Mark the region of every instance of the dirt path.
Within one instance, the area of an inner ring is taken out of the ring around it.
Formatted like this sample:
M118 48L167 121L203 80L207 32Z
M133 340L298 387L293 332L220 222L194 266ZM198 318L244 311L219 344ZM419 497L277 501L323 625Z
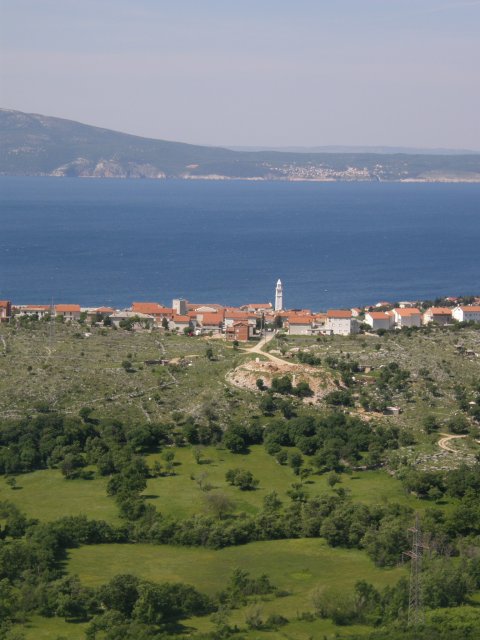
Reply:
M227 382L241 388L251 391L258 392L258 380L262 380L267 388L271 386L273 378L286 375L290 377L293 385L306 381L312 391L312 396L304 399L304 401L310 403L319 401L327 394L336 389L333 379L329 373L305 364L285 360L262 350L274 337L273 332L261 339L253 348L241 348L243 354L251 354L265 357L247 360L225 375Z
M263 355L268 359L273 362L280 365L285 365L286 361L271 354L267 352L262 350L264 346L274 338L276 334L272 333L267 335L258 342L254 347L248 348L243 348L242 351L246 353Z
M439 447L446 451L454 453L460 453L456 449L452 448L448 443L454 439L461 439L466 437L466 435L453 435L441 433L442 438L438 442Z

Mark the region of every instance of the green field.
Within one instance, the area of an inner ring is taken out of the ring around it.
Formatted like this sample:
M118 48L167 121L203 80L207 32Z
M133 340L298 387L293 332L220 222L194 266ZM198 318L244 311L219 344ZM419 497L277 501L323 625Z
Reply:
M100 585L118 573L131 573L153 581L181 581L192 584L213 595L225 587L229 576L233 569L240 567L255 576L266 573L276 587L289 592L288 596L266 601L261 605L265 615L278 613L295 620L297 613L312 610L311 591L317 587L334 587L342 590L352 588L360 577L379 586L395 583L407 570L403 568L378 569L362 551L329 548L321 539L300 539L252 543L248 545L217 550L185 548L165 545L154 546L145 544L88 546L72 550L69 555L68 571L77 575L88 585ZM245 610L235 611L233 620L242 623ZM200 629L204 629L207 621L203 619L196 619Z
M288 502L287 490L298 480L290 467L279 465L273 457L267 454L262 445L252 446L249 455L238 455L221 448L207 447L202 448L205 464L196 464L191 447L175 448L175 475L149 479L144 493L152 504L162 513L175 515L182 518L205 510L205 493L199 488L196 478L204 474L213 491L219 490L231 498L236 512L256 513L262 506L263 498L274 489L283 501ZM118 522L118 510L113 498L107 496L106 489L108 478L95 477L91 480L78 479L66 480L58 469L48 469L17 476L17 488L13 490L7 485L5 479L0 479L0 500L8 500L13 502L30 517L48 521L67 515L82 515L111 522ZM341 474L340 486L350 492L353 499L368 504L395 502L420 510L430 506L426 502L405 494L400 481L389 475L383 470ZM225 479L225 472L236 467L247 469L261 482L255 491L242 491L228 484ZM328 485L326 475L312 474L305 485L309 496L334 492ZM162 461L162 454L151 454L147 459L151 467L156 459Z
M14 503L30 517L39 519L43 521L50 521L65 516L82 514L90 518L111 521L118 521L118 510L112 498L108 497L106 491L107 478L97 478L90 480L75 479L71 480L66 480L58 469L48 469L21 475L17 477L17 488L13 490L7 486L4 479L0 478L0 500L8 500Z
M298 479L290 467L281 465L267 453L262 445L257 445L250 448L250 453L246 455L233 454L227 450L210 447L202 448L204 459L208 463L196 464L190 447L175 449L175 459L179 464L174 468L177 475L150 479L145 493L148 497L148 501L155 505L160 512L167 514L175 514L181 517L200 512L206 495L199 487L195 479L205 473L207 482L211 483L213 490L220 490L231 498L235 504L235 510L253 513L261 508L264 496L274 489L282 500L290 501L286 493ZM390 501L408 505L416 509L425 509L425 502L405 494L400 481L382 471L373 470L342 474L340 486L350 492L353 499L369 504L376 504ZM242 491L229 485L225 479L226 470L238 467L248 469L259 481L258 489L252 491ZM311 474L305 486L310 496L333 492L327 482L327 475ZM151 465L155 459L162 460L161 455L153 454L147 458Z
M25 624L16 626L15 630L24 635L26 640L55 640L59 638L71 640L84 640L85 636L85 631L88 625L84 623L70 623L58 617L46 618L39 616L32 616Z

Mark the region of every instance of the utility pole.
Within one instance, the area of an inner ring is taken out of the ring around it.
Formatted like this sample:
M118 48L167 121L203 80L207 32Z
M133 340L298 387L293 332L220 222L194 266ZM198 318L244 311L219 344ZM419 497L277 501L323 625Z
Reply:
M54 303L52 298L50 309L50 316L48 332L49 334L49 340L50 354L52 350L55 343L56 330L56 326L55 321L56 321L55 314L55 308Z
M412 546L411 550L404 553L411 559L410 570L409 605L408 612L408 626L415 628L424 623L424 612L422 602L422 567L423 549L427 548L423 543L422 535L420 527L420 519L417 512L415 519L415 525L407 530L412 534Z

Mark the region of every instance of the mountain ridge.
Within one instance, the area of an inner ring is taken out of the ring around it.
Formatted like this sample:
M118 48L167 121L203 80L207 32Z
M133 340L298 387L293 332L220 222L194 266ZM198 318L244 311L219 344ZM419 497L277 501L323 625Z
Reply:
M8 175L107 178L145 178L285 180L336 181L409 181L432 182L443 181L480 182L480 154L474 153L434 154L382 153L342 151L334 152L264 150L260 151L238 151L223 147L204 146L166 140L147 138L66 119L0 108L0 175Z

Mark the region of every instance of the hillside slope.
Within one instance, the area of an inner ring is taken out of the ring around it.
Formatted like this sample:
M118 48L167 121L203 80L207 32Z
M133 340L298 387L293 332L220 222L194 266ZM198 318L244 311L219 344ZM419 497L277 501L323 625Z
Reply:
M480 154L453 155L353 153L303 153L270 151L246 152L167 141L150 139L83 124L68 120L4 109L0 109L0 175L21 175L114 178L236 178L331 181L340 180L361 180L480 181Z

